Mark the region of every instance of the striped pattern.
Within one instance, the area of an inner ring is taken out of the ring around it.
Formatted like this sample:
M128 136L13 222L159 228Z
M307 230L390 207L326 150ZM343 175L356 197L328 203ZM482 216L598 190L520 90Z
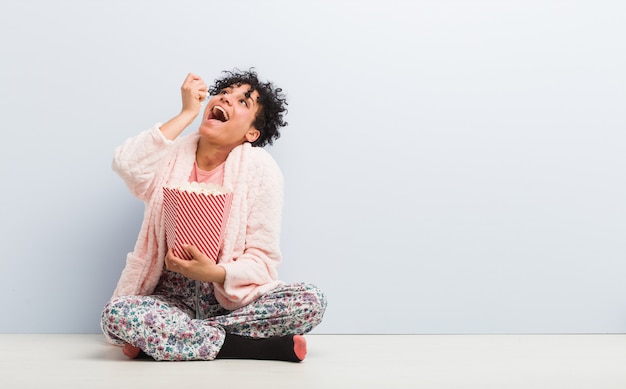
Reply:
M175 256L185 259L192 259L183 246L187 244L194 245L216 263L232 202L232 193L212 195L193 193L173 188L164 188L163 192L164 202L164 212L167 247L172 248Z

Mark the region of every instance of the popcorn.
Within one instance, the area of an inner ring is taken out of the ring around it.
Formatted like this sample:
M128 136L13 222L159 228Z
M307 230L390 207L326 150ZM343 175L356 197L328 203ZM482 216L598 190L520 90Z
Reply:
M181 191L185 191L193 193L208 195L216 195L225 194L229 192L220 185L209 183L190 182L192 183L185 183L171 186L165 188L171 189L175 189Z
M193 182L165 187L163 189L164 214L167 246L173 249L174 255L183 259L192 259L191 255L184 249L184 245L193 245L215 262L218 260L218 256L230 210L233 195L220 185Z

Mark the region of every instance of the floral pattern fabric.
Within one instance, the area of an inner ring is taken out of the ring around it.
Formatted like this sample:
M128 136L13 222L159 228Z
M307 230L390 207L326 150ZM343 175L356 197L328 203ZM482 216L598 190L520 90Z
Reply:
M248 305L232 311L227 310L220 306L213 293L213 284L191 280L177 273L165 270L153 296L119 296L112 299L103 309L101 325L103 332L110 341L120 345L127 343L139 348L156 360L212 360L218 355L227 333L256 338L308 333L321 322L326 306L326 299L322 292L314 285L302 283L290 284L279 286Z

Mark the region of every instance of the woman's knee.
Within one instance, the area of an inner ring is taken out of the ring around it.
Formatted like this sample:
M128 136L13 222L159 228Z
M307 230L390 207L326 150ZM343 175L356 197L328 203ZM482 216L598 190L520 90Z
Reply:
M123 297L116 297L107 302L102 311L100 325L102 332L110 343L117 344L122 344L124 343L119 337L121 329L121 319L123 316L123 306L126 304Z
M112 320L116 317L122 315L124 308L127 304L127 296L119 296L111 299L104 307L102 313L102 321L108 320Z
M302 302L307 305L306 314L308 317L308 321L314 326L318 325L322 321L327 305L327 301L326 296L320 288L312 284L302 284Z

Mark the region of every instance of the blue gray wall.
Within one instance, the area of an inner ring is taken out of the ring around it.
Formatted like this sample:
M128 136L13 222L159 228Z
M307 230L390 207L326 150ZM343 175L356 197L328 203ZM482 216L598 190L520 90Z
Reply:
M180 108L179 87L188 71L197 73L210 82L224 69L256 67L259 74L285 88L290 99L287 130L270 151L282 166L286 181L282 279L312 281L326 290L329 300L327 316L317 333L587 333L626 332L626 179L626 114L626 6L621 1L311 1L81 1L5 0L0 3L0 99L2 132L0 144L1 296L0 332L97 333L100 310L109 297L137 234L144 209L109 168L114 147L132 135L174 115Z

